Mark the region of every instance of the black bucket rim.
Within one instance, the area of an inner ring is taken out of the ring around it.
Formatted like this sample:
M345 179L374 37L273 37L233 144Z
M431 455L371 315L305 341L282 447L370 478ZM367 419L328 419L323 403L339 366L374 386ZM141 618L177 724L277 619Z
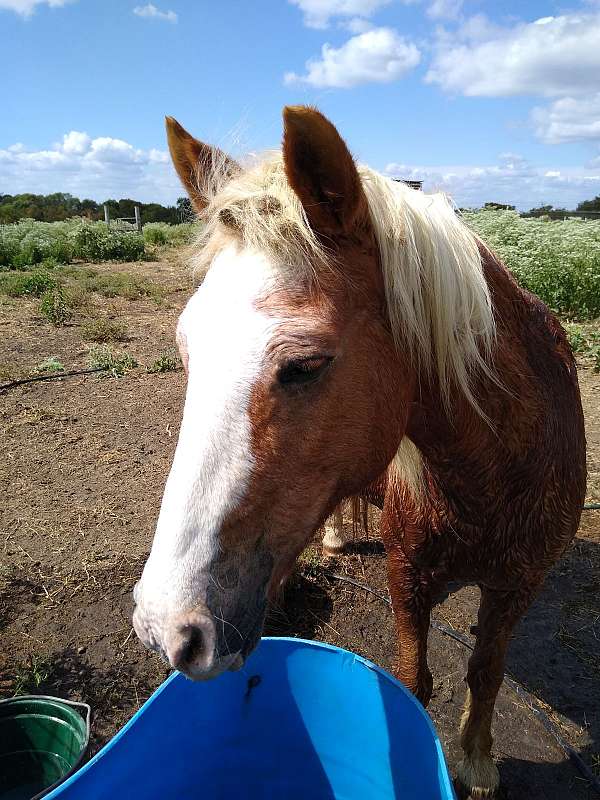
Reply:
M29 800L40 800L59 786L76 772L80 768L89 748L89 743L91 728L91 706L87 703L70 700L54 696L44 695L19 695L9 698L0 699L0 709L4 706L11 704L16 705L22 702L33 701L50 701L62 705L68 706L78 711L85 724L85 741L78 758L68 771L58 780L35 795Z

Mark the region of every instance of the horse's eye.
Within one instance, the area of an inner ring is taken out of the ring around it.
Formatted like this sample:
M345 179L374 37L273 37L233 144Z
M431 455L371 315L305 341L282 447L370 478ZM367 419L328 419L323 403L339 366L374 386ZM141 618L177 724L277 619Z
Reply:
M332 360L331 357L321 356L317 356L288 362L279 370L278 377L279 383L285 385L292 385L305 384L315 380L323 373Z

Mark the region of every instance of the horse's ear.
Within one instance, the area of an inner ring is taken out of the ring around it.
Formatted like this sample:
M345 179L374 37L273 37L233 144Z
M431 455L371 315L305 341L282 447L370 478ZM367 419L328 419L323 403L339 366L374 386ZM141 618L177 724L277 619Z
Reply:
M203 143L191 136L174 118L167 116L165 120L168 144L172 160L176 170L196 210L200 212L206 207L208 200L206 194L207 188L217 176L232 175L239 171L239 165L217 148Z
M286 106L283 112L284 125L283 152L286 175L289 183L301 201L311 225L315 230L325 233L348 233L367 212L367 205L357 168L345 143L332 123L317 110L307 106Z

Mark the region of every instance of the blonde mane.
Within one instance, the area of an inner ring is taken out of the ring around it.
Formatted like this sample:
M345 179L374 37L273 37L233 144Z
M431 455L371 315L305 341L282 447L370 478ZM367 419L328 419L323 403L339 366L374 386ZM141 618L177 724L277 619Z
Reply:
M483 272L477 237L466 227L444 194L425 194L384 176L367 167L359 166L359 170L379 248L390 323L397 346L407 347L415 362L429 374L437 374L444 403L449 407L452 387L457 387L477 411L484 416L471 390L471 376L478 370L491 375L489 363L495 335L492 302ZM252 247L272 255L284 271L300 271L317 278L322 269L336 266L332 255L311 229L300 201L287 182L281 153L271 153L261 162L232 176L225 166L217 164L201 190L209 202L202 216L204 224L197 241L192 264L195 269L205 272L218 251L235 237Z

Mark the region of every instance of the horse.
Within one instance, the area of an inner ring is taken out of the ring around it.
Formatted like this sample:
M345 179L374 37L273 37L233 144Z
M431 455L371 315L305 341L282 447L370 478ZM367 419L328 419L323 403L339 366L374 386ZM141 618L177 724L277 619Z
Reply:
M173 164L203 222L190 263L205 278L179 318L176 337L187 372L187 392L177 447L163 497L151 551L134 592L134 626L140 640L192 679L203 680L241 666L260 638L269 593L289 571L311 537L343 500L358 496L382 509L381 526L398 641L394 673L426 707L433 687L427 660L427 637L433 596L451 579L478 583L481 590L475 646L467 671L468 694L460 728L462 754L457 778L475 798L494 794L500 779L492 754L491 724L510 634L578 529L586 482L584 424L574 360L561 324L540 300L522 288L489 248L468 228L445 195L422 193L356 163L334 125L314 107L285 107L282 149L243 166L219 149L196 140L172 118L165 119Z

